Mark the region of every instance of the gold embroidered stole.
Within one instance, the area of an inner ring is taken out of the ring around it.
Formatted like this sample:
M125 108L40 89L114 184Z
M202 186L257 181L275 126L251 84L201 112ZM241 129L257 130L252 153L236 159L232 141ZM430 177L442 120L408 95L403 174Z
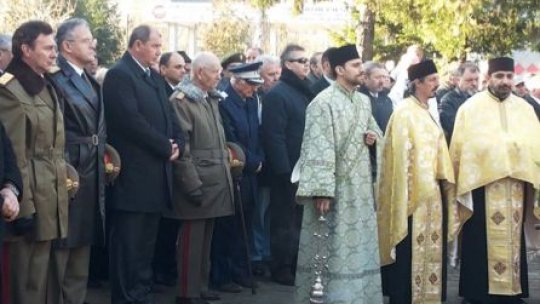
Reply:
M453 183L454 177L450 158L442 131L430 115L426 107L411 96L405 100L403 104L395 110L389 122L385 136L385 144L379 182L378 213L381 262L385 266L395 261L395 248L410 232L411 236L411 303L440 303L442 291L443 243L443 219L440 180L444 183ZM448 210L454 214L457 205L448 205ZM412 227L408 228L408 216L412 217Z
M487 90L476 94L464 103L457 113L450 151L456 174L456 186L452 191L460 204L459 211L449 218L449 226L456 236L463 224L473 215L472 190L485 186L486 198L485 200L488 266L489 294L512 295L521 293L520 278L520 251L523 216L524 185L529 182L536 190L540 186L540 124L531 106L519 97L511 95L503 101L499 100Z
M443 229L443 218L442 205L440 191L435 191L436 195L432 199L419 203L412 217L412 278L411 276L412 299L411 303L441 303L442 287L443 247L442 241ZM434 185L437 189L439 185Z
M503 178L485 186L485 196L486 219L488 264L489 294L510 295L520 294L522 291L520 283L520 260L521 238L523 218L524 185L521 181L510 178Z

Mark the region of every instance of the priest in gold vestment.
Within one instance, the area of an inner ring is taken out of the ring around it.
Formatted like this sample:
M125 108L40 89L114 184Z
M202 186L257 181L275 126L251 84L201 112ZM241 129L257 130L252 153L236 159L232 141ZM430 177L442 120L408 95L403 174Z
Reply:
M512 58L500 57L489 61L487 90L477 93L461 106L457 114L450 151L456 175L455 195L459 205L457 221L450 224L455 227L462 227L462 244L459 292L467 303L502 303L506 304L525 303L520 299L528 297L528 283L527 264L523 228L526 206L533 203L533 199L526 190L531 187L538 189L540 182L540 124L531 105L524 100L512 94L512 88L514 64Z
M445 297L446 279L446 216L448 211L455 215L456 206L443 206L441 186L454 182L453 170L443 131L429 112L428 100L434 96L439 83L436 68L433 61L429 60L411 66L408 70L411 96L405 99L402 105L396 109L390 119L385 135L385 142L379 183L378 204L379 237L381 260L383 274L389 278L385 289L390 297L390 303L441 303Z

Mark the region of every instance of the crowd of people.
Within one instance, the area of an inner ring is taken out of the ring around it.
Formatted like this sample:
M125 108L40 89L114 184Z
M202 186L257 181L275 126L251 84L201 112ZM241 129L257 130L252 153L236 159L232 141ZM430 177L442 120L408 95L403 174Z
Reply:
M86 20L71 17L54 29L43 20L22 23L11 36L0 35L0 160L2 232L1 304L84 304L88 286L99 286L101 280L109 279L112 304L155 303L151 296L156 284L176 286L176 304L202 304L220 299L220 293L241 293L244 288L256 290L258 278L266 276L279 284L295 286L294 304L333 304L382 303L385 295L391 303L440 303L446 299L447 264L460 265L459 295L470 304L521 303L529 296L526 243L540 243L527 227L532 227L535 195L540 186L540 104L540 75L514 80L514 59L506 57L489 58L487 72L472 62L462 62L448 72L448 82L441 85L438 69L418 45L409 48L391 72L381 62L363 61L354 44L330 48L310 55L298 44L287 44L278 58L255 46L221 59L208 50L191 57L184 51L161 52L162 36L156 28L142 24L132 30L125 53L109 70L97 65L96 41Z

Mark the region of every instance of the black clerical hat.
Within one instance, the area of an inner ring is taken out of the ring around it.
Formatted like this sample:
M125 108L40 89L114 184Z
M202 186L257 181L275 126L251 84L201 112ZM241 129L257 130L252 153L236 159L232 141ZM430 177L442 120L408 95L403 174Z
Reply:
M346 62L351 60L361 58L357 50L356 45L351 44L347 45L333 49L328 51L328 57L331 67L334 68L337 66L343 66Z
M229 68L229 71L233 74L235 78L238 78L244 80L248 83L254 85L261 85L264 81L260 76L259 69L263 62L259 61L258 62L246 63L242 64Z
M412 65L408 68L408 77L409 81L412 81L416 79L419 79L438 72L436 67L433 61L431 60L428 60Z
M490 75L493 73L500 71L514 72L514 61L512 58L508 57L499 57L497 58L493 58L488 61L488 75Z

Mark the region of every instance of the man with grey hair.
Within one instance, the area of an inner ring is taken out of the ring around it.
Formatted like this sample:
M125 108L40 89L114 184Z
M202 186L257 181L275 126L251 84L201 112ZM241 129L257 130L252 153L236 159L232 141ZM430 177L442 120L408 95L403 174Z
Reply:
M54 298L52 303L65 303L82 304L85 300L89 266L91 244L104 244L104 227L103 222L105 209L104 198L104 184L105 172L103 163L106 137L104 115L100 85L85 71L85 67L93 61L96 55L96 42L86 21L79 18L72 18L63 22L57 29L56 38L59 54L57 61L58 70L52 75L52 81L64 98L63 113L66 136L67 160L77 169L80 179L80 192L70 203L68 213L68 234L67 238L53 242L53 270L58 276L58 281L54 281L49 295Z
M378 125L384 133L389 120L393 112L393 105L392 101L385 92L385 86L386 72L384 67L382 64L370 61L363 64L364 72L364 80L362 85L360 86L359 91L370 98L372 109L372 113Z
M464 102L478 91L479 69L477 65L471 62L465 62L460 65L457 70L458 78L459 76L457 87L447 93L442 99L440 105L440 118L441 124L448 142L449 144L451 139L456 115L459 108Z
M1 76L13 57L12 50L11 36L3 34L0 34L0 74Z
M307 77L308 80L311 86L312 85L316 83L316 82L320 80L323 74L322 59L322 52L315 52L311 57L309 62L310 72Z
M210 263L210 252L215 218L234 214L233 192L229 161L230 155L227 151L224 129L221 121L218 104L225 98L216 89L220 79L221 67L219 60L213 53L204 52L197 55L192 62L191 79L181 83L169 99L175 109L186 139L186 149L180 158L174 162L174 188L173 203L174 213L182 222L177 241L177 259L179 283L176 304L204 304L208 300L218 300L219 296L208 291Z
M279 58L271 55L262 55L257 57L256 61L263 62L259 69L260 76L263 78L264 82L261 87L261 91L265 93L269 91L274 85L278 81L281 74L281 67Z
M108 201L110 225L110 275L112 304L129 303L153 303L150 294L152 283L152 262L159 224L162 214L171 208L172 202L172 162L178 158L184 146L183 134L165 91L165 87L160 83L160 75L149 67L157 62L161 51L161 36L157 29L146 25L140 25L133 30L130 37L127 50L119 61L108 71L103 84L103 96L107 126L108 140L118 151L122 161L122 171L108 193Z
M264 165L262 171L258 176L258 196L254 206L253 225L253 235L254 245L252 259L254 263L253 272L255 275L262 276L266 273L266 268L265 261L270 260L270 239L269 216L268 208L270 203L270 189L268 171ZM271 55L260 55L256 61L263 62L259 69L259 73L264 82L257 92L259 125L262 122L262 113L264 106L263 102L265 94L276 84L280 77L282 68L279 58Z

